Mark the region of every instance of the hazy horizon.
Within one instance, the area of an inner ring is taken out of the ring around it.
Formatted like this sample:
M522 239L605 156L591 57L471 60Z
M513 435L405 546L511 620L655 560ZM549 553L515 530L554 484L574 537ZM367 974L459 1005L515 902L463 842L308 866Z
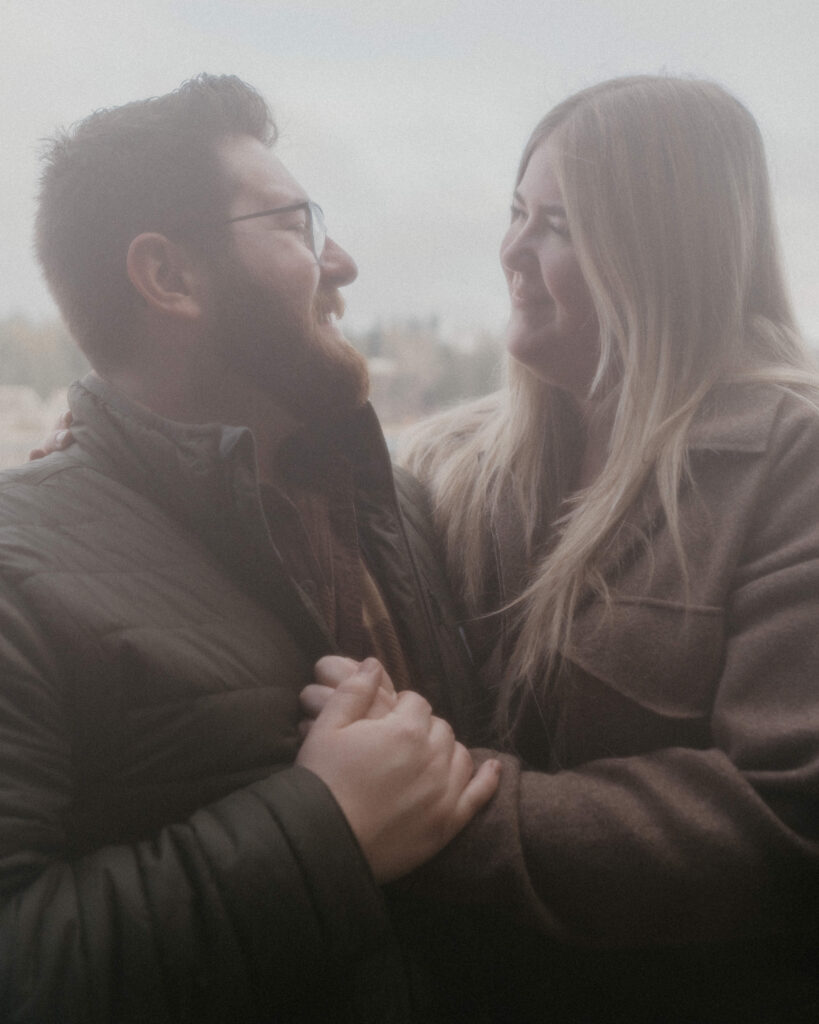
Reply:
M0 99L5 129L0 197L0 318L18 313L36 321L57 315L31 255L31 233L41 139L97 109L164 92L202 70L239 74L269 99L281 129L280 156L325 210L330 232L358 261L360 277L346 292L350 330L361 332L378 323L437 316L445 335L470 330L500 331L506 318L506 292L497 257L517 161L530 129L552 105L577 88L620 74L663 72L711 77L744 100L760 123L769 153L786 267L800 323L810 339L819 341L819 188L819 121L816 110L816 45L819 40L819 5L787 0L777 6L752 0L739 5L695 0L684 6L660 0L649 6L617 0L572 0L511 2L418 0L397 3L267 2L263 0L145 0L113 6L101 0L0 0L4 86Z

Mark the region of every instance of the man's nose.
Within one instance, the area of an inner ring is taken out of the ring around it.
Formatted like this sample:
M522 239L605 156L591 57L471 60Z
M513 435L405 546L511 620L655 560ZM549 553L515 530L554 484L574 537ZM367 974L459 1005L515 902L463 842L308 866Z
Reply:
M320 262L320 267L322 280L335 286L340 287L352 283L358 275L358 268L352 257L339 245L330 238L327 238Z

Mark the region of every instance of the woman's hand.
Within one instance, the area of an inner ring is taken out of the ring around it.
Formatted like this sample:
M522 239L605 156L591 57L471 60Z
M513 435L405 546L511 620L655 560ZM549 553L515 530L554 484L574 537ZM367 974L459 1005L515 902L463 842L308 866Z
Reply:
M30 451L28 457L30 461L40 459L51 453L62 450L70 446L74 440L73 435L70 429L73 419L71 411L66 411L58 419L52 431L38 445Z
M314 671L315 682L305 687L302 691L300 697L301 708L306 717L299 723L299 730L303 739L308 735L314 722L338 686L346 679L357 671L365 667L371 667L376 675L378 683L374 699L367 712L367 718L379 718L395 708L398 698L391 679L381 664L375 658L370 658L361 663L349 658L332 655L320 659L316 664Z

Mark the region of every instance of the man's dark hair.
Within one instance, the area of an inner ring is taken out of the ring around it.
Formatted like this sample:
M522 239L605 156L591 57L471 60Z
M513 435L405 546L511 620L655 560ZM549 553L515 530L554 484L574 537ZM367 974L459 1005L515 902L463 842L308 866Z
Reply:
M236 77L201 74L169 94L95 112L49 142L45 153L36 224L36 250L46 278L71 332L95 367L102 369L119 364L131 344L137 295L126 274L126 256L131 241L142 232L153 231L197 245L219 243L219 222L227 216L228 183L219 166L215 148L221 140L232 135L249 135L271 146L276 139L276 127L266 103L254 89Z

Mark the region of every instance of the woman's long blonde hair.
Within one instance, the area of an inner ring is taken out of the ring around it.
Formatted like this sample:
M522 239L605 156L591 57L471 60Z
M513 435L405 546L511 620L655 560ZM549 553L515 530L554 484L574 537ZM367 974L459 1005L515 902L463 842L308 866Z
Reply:
M519 182L534 151L549 138L575 251L592 296L600 326L601 355L592 392L606 407L613 428L605 466L591 485L566 504L577 463L577 414L572 400L511 361L505 390L425 423L409 438L404 460L429 488L451 578L459 588L471 615L482 613L486 578L494 571L493 529L513 506L524 550L533 570L517 606L519 622L509 675L499 694L499 721L507 729L520 685L540 687L571 649L572 619L579 600L591 591L610 599L600 566L628 511L653 475L685 576L678 502L679 484L687 471L686 436L693 418L707 393L720 381L760 379L817 393L814 366L797 332L780 267L764 150L757 124L742 104L718 85L706 81L642 76L604 82L568 98L538 123L524 151L518 174ZM558 522L559 530L545 554L535 549L539 528Z

